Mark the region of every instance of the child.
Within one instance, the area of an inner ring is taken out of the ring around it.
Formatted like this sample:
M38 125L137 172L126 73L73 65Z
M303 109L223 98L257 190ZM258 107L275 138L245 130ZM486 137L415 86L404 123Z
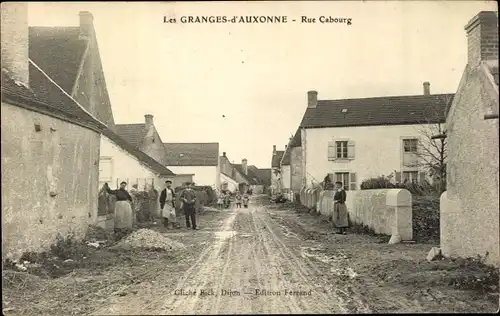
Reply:
M244 208L248 208L249 197L247 193L245 193L243 197L243 202Z
M339 181L335 183L335 187L336 191L334 197L334 203L333 224L337 230L337 234L346 234L345 229L349 226L348 221L348 212L347 208L345 204L346 198L346 193L343 187L343 183Z
M224 193L225 192L221 191L218 196L217 205L218 203L218 207L221 211L223 209L224 199Z
M236 192L236 198L235 196L236 202L235 202L236 204L236 208L241 208L242 198L242 197L239 191Z

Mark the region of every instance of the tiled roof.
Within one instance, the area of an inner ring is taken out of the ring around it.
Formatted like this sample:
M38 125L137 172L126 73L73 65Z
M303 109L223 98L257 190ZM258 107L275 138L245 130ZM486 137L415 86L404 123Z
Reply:
M270 169L257 169L255 172L262 183L266 185L270 185L271 183L271 174L272 170Z
M164 143L166 154L166 166L218 166L219 148L219 143Z
M248 184L252 185L256 185L261 184L261 181L260 181L258 176L255 171L256 167L254 166L247 166L247 174L244 173L243 168L241 164L233 164L233 167L247 180Z
M144 123L140 123L136 124L115 124L115 130L118 135L129 143L137 148L140 148L143 141L147 133L146 126Z
M493 76L495 83L498 88L499 84L499 71L498 60L494 60L496 61L487 62L489 63L487 65L491 75Z
M29 27L29 57L45 72L67 92L71 94L73 86L76 80L81 62L87 46L87 41L79 39L80 27Z
M299 147L301 146L301 130L299 126L295 134L290 141L285 151L284 155L282 159L282 164L285 165L290 165L291 161L290 159L291 153L292 148Z
M272 162L272 167L274 168L278 168L280 167L280 163L282 158L284 154L284 151L275 151L277 152L273 153Z
M361 126L417 124L444 122L447 105L453 101L454 94L437 94L427 96L423 95L382 97L354 99L332 100L318 100L317 108L307 108L300 127L309 128ZM344 108L346 112L341 112Z
M121 148L125 150L130 154L138 159L140 163L142 163L155 172L162 176L173 176L174 174L173 172L149 156L140 150L136 147L130 144L122 138L117 134L109 129L104 129L103 134L111 140L117 145Z
M30 61L29 70L29 74L30 88L18 84L2 69L1 82L2 100L13 102L19 106L25 107L52 116L63 118L70 121L75 124L91 128L97 131L102 130L105 126L82 108L67 94L53 82L36 66Z
M87 40L79 39L80 27L29 27L29 57L60 86L68 93L72 95L72 90L77 78L80 66L84 57L87 46ZM95 116L104 123L112 127L114 123L109 96L107 90L105 77L100 58L95 61L95 79L100 83L95 93L101 96L94 102L101 102L96 107ZM95 44L93 53L98 53L97 39L94 37ZM89 105L81 103L82 106L89 108Z

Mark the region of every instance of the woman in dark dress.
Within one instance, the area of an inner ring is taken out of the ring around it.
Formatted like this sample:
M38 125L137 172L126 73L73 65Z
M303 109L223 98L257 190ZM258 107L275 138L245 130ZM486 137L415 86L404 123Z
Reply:
M346 193L343 187L342 182L336 182L335 185L336 191L334 197L334 204L333 223L336 229L338 234L346 234L345 228L349 227L348 218L348 212L347 208L345 204L346 198Z

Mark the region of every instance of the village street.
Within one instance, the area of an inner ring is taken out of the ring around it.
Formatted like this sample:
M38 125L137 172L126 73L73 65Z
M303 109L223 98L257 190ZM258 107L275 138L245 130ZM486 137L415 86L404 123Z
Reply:
M498 293L486 293L456 286L461 280L477 276L478 270L459 261L442 260L427 262L425 258L431 244L408 244L388 245L386 237L350 233L346 236L333 234L327 221L294 204L270 204L268 196L257 196L252 198L249 208L205 211L198 217L201 230L195 231L184 229L167 231L157 225L148 227L182 244L186 248L168 251L114 249L114 245L96 250L80 263L76 259L69 274L53 279L18 277L16 287L4 285L4 312L11 315L66 314L122 315L156 314L177 315L181 314L302 313L431 312L494 312L498 307Z
M200 231L189 231L170 233L169 237L183 242L189 247L189 241L203 246L189 259L191 263L182 271L168 271L168 262L158 263L166 267L158 272L153 283L142 283L130 290L133 295L115 296L102 308L97 310L94 314L182 314L281 313L337 313L455 311L495 310L495 298L490 302L483 296L471 297L469 292L451 290L445 287L430 288L440 278L435 275L440 273L439 262L427 268L435 273L427 274L424 268L419 271L418 261L423 264L429 245L388 245L377 237L362 236L353 234L346 236L332 234L327 223L312 214L294 212L288 208L269 204L267 196L254 198L248 209L233 209L224 211L212 217ZM204 216L200 216L200 225L204 224ZM441 269L448 270L445 262Z

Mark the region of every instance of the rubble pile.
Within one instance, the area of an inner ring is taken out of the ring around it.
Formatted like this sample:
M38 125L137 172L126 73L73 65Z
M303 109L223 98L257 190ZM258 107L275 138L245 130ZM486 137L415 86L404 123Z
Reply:
M182 244L166 237L160 233L149 229L139 229L120 241L116 246L116 248L137 248L154 249L173 250L182 249L186 247Z

